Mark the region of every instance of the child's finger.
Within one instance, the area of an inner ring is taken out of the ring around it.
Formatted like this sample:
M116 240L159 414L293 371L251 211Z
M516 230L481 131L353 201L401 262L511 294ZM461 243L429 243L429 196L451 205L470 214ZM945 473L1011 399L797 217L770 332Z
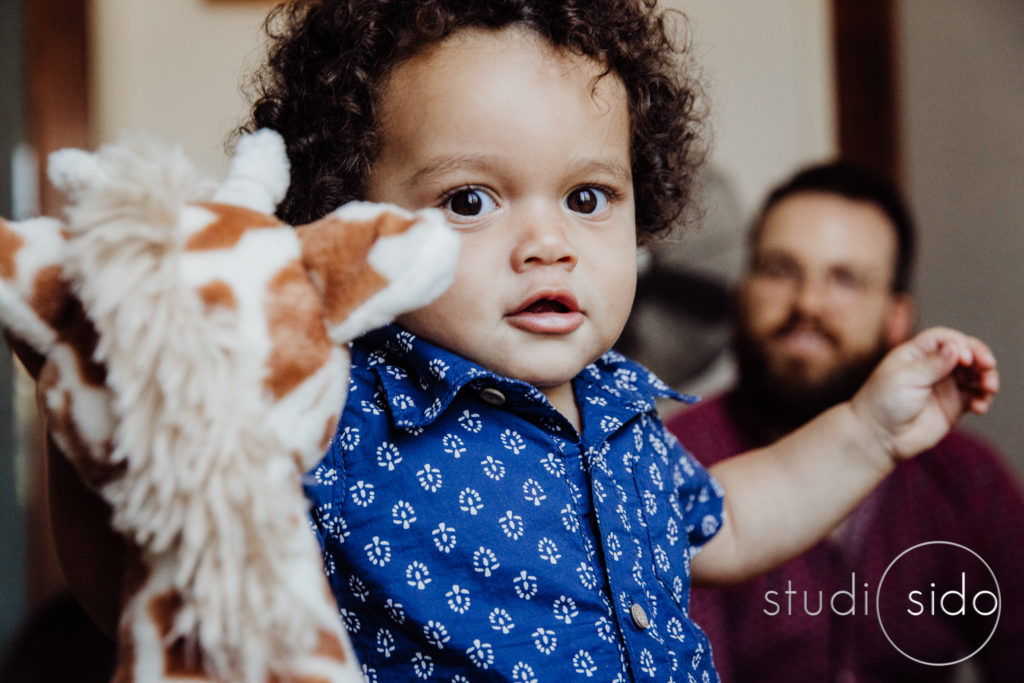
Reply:
M967 336L950 328L934 327L921 332L911 340L911 344L926 355L933 358L940 356L947 359L952 358L957 364L970 365L973 361L973 354Z
M990 348L982 341L974 337L966 336L965 341L971 357L970 364L974 365L981 368L996 368L996 360L994 355Z
M973 412L986 412L990 407L994 398L994 393L972 386L958 386L965 409L969 409Z
M970 401L970 412L981 415L987 413L992 404L991 398L975 398Z
M954 367L970 369L970 374L980 379L980 387L987 391L993 392L998 390L998 374L996 370L996 360L990 348L980 340L950 328L936 327L922 332L912 341L926 356L932 358L933 366L937 372L944 374L952 371ZM953 365L947 368L947 361L953 359Z
M975 390L991 394L998 392L999 388L999 376L994 355L989 348L977 339L969 338L972 349L973 362L969 365L961 365L960 367L964 372L962 376L965 385Z
M952 371L959 384L994 392L999 390L999 374L995 367L981 367L975 364L969 366L963 365L959 365Z
M967 408L972 412L978 414L985 414L991 407L994 396L990 393L971 396L966 402Z
M953 370L952 376L963 398L964 407L972 412L981 414L988 411L991 406L994 395L999 390L999 377L995 367L986 367L988 360L981 353L976 354L976 363L970 366L960 365Z
M924 340L923 350L925 351L923 361L931 374L930 382L934 382L952 373L959 367L970 364L970 357L969 352L965 355L966 348L958 338L936 334L933 338ZM968 360L965 363L965 356Z
M1000 388L1000 378L998 372L995 368L989 368L981 371L977 376L975 381L980 389L990 394L994 394L998 392Z

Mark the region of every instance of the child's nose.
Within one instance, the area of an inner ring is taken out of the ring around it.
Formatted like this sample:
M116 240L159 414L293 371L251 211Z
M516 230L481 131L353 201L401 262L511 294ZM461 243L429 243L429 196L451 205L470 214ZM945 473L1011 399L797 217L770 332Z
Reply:
M517 232L517 240L512 253L512 268L518 272L535 266L559 264L571 269L576 265L578 255L569 234L568 218L559 207L549 209L535 209L524 214Z

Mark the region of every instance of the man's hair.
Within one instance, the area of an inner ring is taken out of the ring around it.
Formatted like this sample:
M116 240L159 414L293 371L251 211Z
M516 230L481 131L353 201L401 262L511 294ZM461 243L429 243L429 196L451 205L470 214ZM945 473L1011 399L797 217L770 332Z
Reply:
M631 157L638 237L641 241L669 230L689 203L693 174L705 154L701 89L686 44L676 44L668 14L655 9L655 0L315 0L291 0L272 9L264 24L271 41L267 61L252 80L256 96L249 121L239 132L269 127L283 134L293 174L288 194L278 208L279 217L293 224L311 221L352 199L366 199L368 174L380 150L379 99L393 69L422 49L464 28L498 29L515 25L537 33L558 49L591 58L622 79L627 95L631 132Z
M885 214L894 229L897 245L893 274L892 290L897 293L909 293L916 248L915 230L910 213L902 197L893 184L883 177L851 162L837 161L804 168L775 188L768 194L756 216L750 236L751 254L756 247L766 218L773 208L783 200L794 195L809 193L820 193L833 194L852 200L866 202L875 206Z

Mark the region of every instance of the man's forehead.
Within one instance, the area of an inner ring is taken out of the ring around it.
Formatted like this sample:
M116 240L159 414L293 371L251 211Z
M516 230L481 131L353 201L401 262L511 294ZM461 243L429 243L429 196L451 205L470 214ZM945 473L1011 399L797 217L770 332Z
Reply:
M896 230L884 211L871 202L847 199L838 195L819 193L802 193L783 199L767 213L752 247L756 256L784 253L809 261L855 262L867 265L872 264L892 268L897 246Z

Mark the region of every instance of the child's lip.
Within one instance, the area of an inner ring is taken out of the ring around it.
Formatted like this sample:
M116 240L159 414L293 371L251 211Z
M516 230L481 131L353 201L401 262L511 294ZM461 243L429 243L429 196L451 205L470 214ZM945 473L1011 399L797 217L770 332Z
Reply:
M529 308L541 302L550 301L563 306L566 310L561 312L561 314L574 313L579 312L579 305L572 293L566 290L543 290L532 295L523 302L518 308L514 310L513 315L517 315L523 313L527 313Z
M512 325L524 331L542 334L567 334L576 330L583 324L585 318L575 297L567 290L545 290L533 294L507 316ZM563 310L547 310L547 306L536 310L536 305L545 302L551 302Z

